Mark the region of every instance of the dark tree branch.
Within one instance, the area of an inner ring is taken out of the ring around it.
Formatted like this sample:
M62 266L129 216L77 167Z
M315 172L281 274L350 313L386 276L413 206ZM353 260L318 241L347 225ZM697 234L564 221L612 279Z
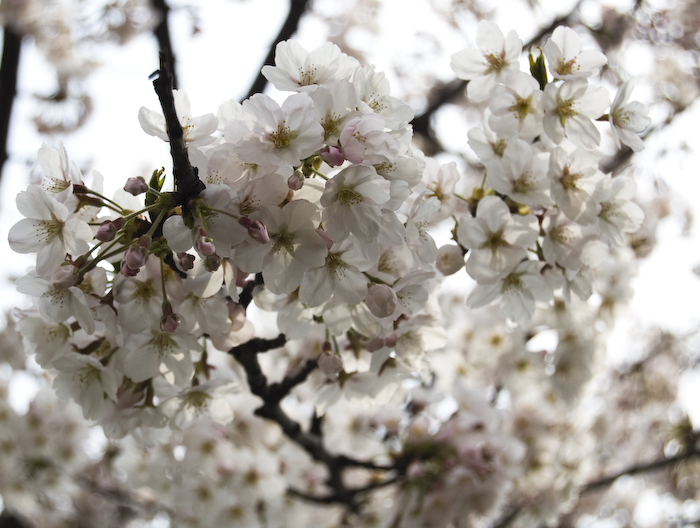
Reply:
M167 132L169 139L171 155L173 160L173 173L177 190L189 198L196 197L205 187L204 183L200 180L195 169L190 162L187 147L184 140L183 130L176 112L173 91L173 81L168 58L166 58L167 52L163 51L160 56L160 69L158 77L152 82L159 99L166 122Z
M269 400L278 402L288 395L291 390L296 386L304 382L312 371L313 372L318 367L317 360L309 359L297 373L291 376L285 377L282 382L269 385L268 390Z
M0 515L0 528L31 528L35 525L29 523L28 521L21 517L11 512L6 508Z
M670 458L666 458L653 461L649 463L636 465L612 475L588 483L581 489L580 493L589 493L611 485L614 481L623 476L628 476L640 474L666 468L675 464L692 458L700 455L700 450L696 449L692 449L688 451Z
M321 435L311 431L306 433L299 424L288 416L280 406L280 401L296 386L304 382L310 373L317 368L317 362L309 359L296 374L287 377L279 383L269 384L258 360L258 354L283 346L287 340L283 333L273 339L255 338L245 344L232 348L229 352L245 369L252 393L262 398L265 403L254 412L259 416L277 423L287 437L299 445L315 460L322 463L328 468L329 474L327 483L332 490L331 494L321 497L311 497L295 490L289 490L290 494L320 503L338 503L343 504L352 511L358 511L359 507L358 495L380 486L376 483L370 487L354 489L346 487L343 478L343 469L348 466L363 467L369 469L391 471L398 468L375 465L370 462L357 461L343 455L339 456L333 455L324 447ZM387 485L395 480L397 476L381 485Z
M15 29L8 25L3 29L3 49L0 70L0 178L2 175L2 169L9 156L7 148L8 136L13 105L17 90L17 79L22 37Z
M165 0L152 0L152 4L155 11L159 14L160 20L153 31L158 43L160 52L165 55L172 77L172 89L178 89L178 84L176 70L176 60L173 52L168 21L168 17L170 9Z
M264 284L262 273L257 273L254 280L249 280L245 285L239 296L239 304L240 304L247 308L252 301L253 291L256 286Z
M414 133L420 134L427 139L435 150L439 152L443 150L439 144L431 123L432 117L443 105L453 100L458 96L462 96L469 81L455 80L448 83L436 86L431 91L428 96L429 103L424 112L414 118L412 122ZM582 0L579 0L572 10L567 14L552 21L548 26L543 28L531 39L523 46L523 50L527 50L538 43L560 25L568 22L578 9Z
M288 16L274 41L271 45L268 54L263 63L263 66L268 65L274 65L275 50L277 43L288 39L297 31L300 20L306 9L309 0L290 0L290 8ZM267 83L267 79L260 72L251 87L246 97L246 99L257 93L261 93L264 89Z

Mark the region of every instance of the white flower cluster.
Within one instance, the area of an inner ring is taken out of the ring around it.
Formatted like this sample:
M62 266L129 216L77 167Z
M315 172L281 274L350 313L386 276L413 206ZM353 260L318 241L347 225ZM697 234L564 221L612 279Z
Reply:
M46 185L32 186L16 198L24 217L8 234L13 251L38 254L35 268L17 282L19 290L35 299L35 308L21 312L17 328L42 367L56 371L54 385L60 396L75 398L86 417L101 423L109 437L132 435L143 443L162 443L206 413L217 424L231 424L240 384L226 353L252 339L255 333L246 313L251 294L259 308L277 313L277 327L290 341L313 338L321 343L314 355L323 377L312 399L317 413L350 400L388 401L402 380L428 368L431 353L446 344L435 293L441 276L456 273L463 265L477 284L466 303L473 308L497 302L509 320L525 325L531 322L537 302L550 303L554 290L586 300L593 291L594 269L608 257L608 244L622 245L643 220L642 210L631 201L636 187L632 179L600 173L595 150L601 135L592 120L601 119L610 102L606 91L587 82L606 60L599 52L581 51L577 35L568 28L558 28L544 47L545 60L533 61L532 76L518 71L522 45L513 31L506 37L491 23L479 24L479 50L466 50L453 56L454 70L468 83L468 97L489 103L483 129L469 132L470 144L487 168L484 181L459 208L455 191L461 178L454 164L441 165L412 146L411 108L391 96L387 79L371 66L362 67L331 43L309 53L293 40L278 44L276 64L262 71L277 88L295 92L280 105L262 93L243 102L227 101L214 113L193 118L185 92L174 91L175 105L189 156L206 188L197 197L165 191L163 171L155 171L150 180L132 177L112 199L103 196L99 174L89 188L63 148L38 151ZM458 499L453 510L440 510L440 494L472 494L469 510L489 511L499 501L524 451L490 407L470 397L470 404L434 431L418 419L401 427L405 468L404 503L441 525L465 513ZM640 149L637 133L649 123L639 103L626 104L631 85L624 85L608 114L615 139ZM161 114L142 107L138 117L145 132L168 142L166 120ZM431 225L454 216L456 244L438 248L430 233Z
M608 246L602 239L603 234L615 245L625 245L625 234L639 230L644 216L640 207L631 201L636 191L636 183L630 177L605 175L599 170L600 158L594 149L600 144L600 133L593 120L610 121L616 144L625 143L635 150L644 148L638 134L650 124L646 108L638 102L626 104L633 84L623 84L612 106L607 91L588 82L608 60L599 51L583 50L575 31L565 27L558 27L543 48L549 66L547 70L542 56L535 62L530 56L532 76L521 72L519 66L522 44L513 30L505 37L493 23L481 21L477 35L478 49L467 49L452 56L452 67L461 79L470 80L466 91L470 99L489 102L482 129L470 130L469 143L486 168L485 181L493 192L478 202L474 218L462 218L457 229L458 242L470 251L465 270L479 283L468 299L469 306L476 307L497 302L512 321L525 324L532 318L536 302L550 302L553 289L561 289L568 300L571 290L584 300L592 294L593 270L607 257Z

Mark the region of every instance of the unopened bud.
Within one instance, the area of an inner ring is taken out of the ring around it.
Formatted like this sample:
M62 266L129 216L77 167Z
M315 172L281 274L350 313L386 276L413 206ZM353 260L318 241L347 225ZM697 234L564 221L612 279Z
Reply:
M149 187L144 178L140 176L136 177L132 177L128 179L124 187L125 191L135 196L147 191Z
M206 230L200 228L194 245L195 249L202 255L206 257L216 254L216 249L212 241L212 239L207 236Z
M288 180L288 186L290 190L297 191L301 189L303 185L304 178L295 172Z
M262 244L269 242L270 238L267 230L263 223L258 220L253 221L247 217L241 217L239 220L239 224L246 228L250 237Z
M125 222L123 216L113 221L108 220L102 223L99 227L95 236L96 239L102 242L108 242L114 239L117 232L123 227Z
M137 243L130 245L126 252L123 263L131 269L138 271L138 269L145 265L149 254L149 249Z
M171 333L176 331L181 321L177 314L173 313L172 305L166 300L163 304L163 314L160 321L160 325L161 331Z
M53 275L51 279L51 286L57 290L64 290L76 285L79 281L80 277L76 266L70 265L62 265Z
M136 276L139 272L140 271L137 267L137 269L133 269L128 266L125 261L122 261L121 268L121 274L127 277L132 277Z
M377 317L382 318L387 317L393 314L396 308L398 301L396 294L392 288L387 285L381 284L373 284L368 290L368 294L365 302L371 313Z
M322 238L328 250L330 250L333 245L333 241L328 236L323 229L316 229L316 233Z
M337 380L339 373L343 371L343 361L339 356L332 354L321 353L317 360L318 365L323 374L330 380Z
M330 147L325 147L319 151L319 153L325 162L332 167L335 167L343 164L346 158L343 152L337 147L332 146Z
M444 276L452 275L461 269L464 265L464 255L461 248L457 245L447 244L439 248L436 260L436 267Z

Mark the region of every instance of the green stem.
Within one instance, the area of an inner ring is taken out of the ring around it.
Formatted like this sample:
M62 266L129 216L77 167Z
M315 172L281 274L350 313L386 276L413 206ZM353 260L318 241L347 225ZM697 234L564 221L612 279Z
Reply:
M109 208L121 213L124 209L118 204L112 200L95 191L91 189L87 189L86 192L88 194L92 194L96 196L104 201L109 203L116 207L118 209L115 209L112 207ZM106 204L108 207L110 206Z
M392 285L388 283L374 276L373 276L366 272L362 272L371 282L376 283L384 284L385 285L390 286Z
M330 179L324 175L316 170L312 168L310 169L313 174L317 175L327 181Z
M96 267L98 263L112 256L112 254L108 254L111 248L112 248L117 244L126 236L123 234L117 238L107 247L100 253L90 262L86 266L79 270L79 274L81 277ZM120 249L117 251L124 251L126 247ZM99 244L95 246L96 248Z
M157 228L160 224L163 218L167 213L167 212L169 212L164 209L159 212L158 216L151 226L149 230L146 235L151 238Z
M471 200L457 193L453 193L453 195L457 198L462 200L468 203L472 202L471 201Z
M228 216L237 220L241 219L240 218L240 217L235 215L232 213L226 212L226 211L213 208L210 208L211 211L214 212Z

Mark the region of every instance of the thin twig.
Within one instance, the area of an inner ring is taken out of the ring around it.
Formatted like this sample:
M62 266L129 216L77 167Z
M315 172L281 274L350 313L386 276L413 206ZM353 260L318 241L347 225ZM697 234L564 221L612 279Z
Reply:
M634 475L654 471L660 469L666 468L672 465L692 458L700 455L700 450L693 449L670 458L665 458L653 461L645 464L641 464L633 466L617 473L588 483L581 489L580 494L592 492L611 485L616 480L621 477Z
M9 156L8 153L7 144L10 122L14 100L17 92L17 79L22 37L11 25L4 27L3 42L2 61L0 67L0 178L2 175L2 169Z
M166 56L166 52L162 51L160 57L160 68L158 77L152 82L158 96L165 119L171 154L173 161L173 173L176 185L176 190L182 193L188 198L196 197L205 187L204 183L199 179L197 172L190 162L187 148L184 139L182 126L178 118L174 102L172 73L170 69L170 60Z
M176 61L171 42L168 18L170 9L165 0L152 0L152 4L155 11L159 14L160 18L158 24L154 27L153 32L158 42L160 52L164 54L168 62L169 70L172 75L172 89L178 89L178 85L176 69Z

